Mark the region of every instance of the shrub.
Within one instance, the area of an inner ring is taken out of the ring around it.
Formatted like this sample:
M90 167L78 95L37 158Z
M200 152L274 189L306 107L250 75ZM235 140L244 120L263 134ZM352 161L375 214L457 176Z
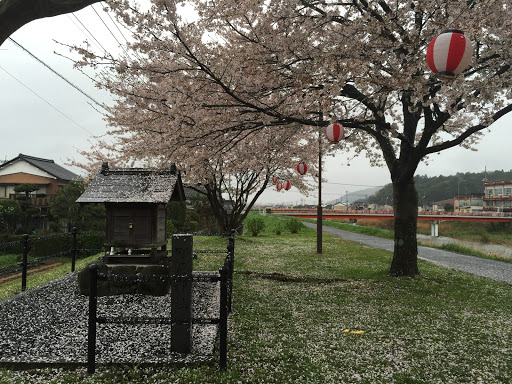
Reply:
M282 231L282 227L283 228L281 223L276 223L275 228L275 234L277 235L281 235Z
M92 232L90 233L78 234L77 239L77 248L81 250L103 250L105 242L105 233L96 233Z
M297 218L293 218L289 220L288 220L286 224L287 230L288 228L291 232L292 233L298 233L300 229L304 227L303 223L299 220Z
M176 226L174 225L174 221L172 220L167 220L167 230L168 236L172 236L172 234L177 233L178 233Z
M263 230L265 226L265 223L263 219L259 217L255 217L248 220L245 225L246 229L250 232L251 232L252 236L258 236Z

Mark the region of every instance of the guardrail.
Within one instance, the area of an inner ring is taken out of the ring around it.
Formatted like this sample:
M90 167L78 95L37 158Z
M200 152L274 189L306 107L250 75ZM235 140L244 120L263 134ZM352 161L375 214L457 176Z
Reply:
M492 211L474 212L456 212L434 211L418 211L418 215L427 216L470 216L481 217L512 217L512 212L496 212ZM393 210L342 210L322 209L323 214L363 214L368 215L374 214L393 215ZM317 210L315 209L271 209L270 213L283 214L316 214Z

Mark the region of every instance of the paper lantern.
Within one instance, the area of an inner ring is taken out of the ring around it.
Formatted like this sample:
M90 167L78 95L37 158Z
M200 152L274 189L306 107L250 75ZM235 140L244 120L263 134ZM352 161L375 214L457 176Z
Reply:
M277 183L276 186L277 191L279 191L283 188L283 184L281 183Z
M278 177L277 176L273 176L272 179L273 183L276 183L278 181Z
M287 191L291 188L291 184L288 180L287 182L283 183L283 188Z
M438 76L444 78L453 79L467 68L471 61L472 57L472 45L470 40L465 36L463 32L459 30L450 29L444 31L438 36L432 40L428 46L426 55L427 63L431 70Z
M344 138L344 127L337 123L333 123L333 124L328 125L325 130L326 136L328 140L332 143L337 143Z
M304 162L300 162L297 166L297 170L299 174L304 175L307 171L307 166Z

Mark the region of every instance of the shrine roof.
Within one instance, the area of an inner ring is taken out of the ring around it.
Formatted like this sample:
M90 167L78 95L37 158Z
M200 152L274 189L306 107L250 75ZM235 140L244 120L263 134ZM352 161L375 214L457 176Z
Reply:
M183 188L180 175L175 169L166 169L166 170L147 168L109 168L108 164L104 164L101 169L92 181L84 193L78 198L76 202L81 203L161 203L165 204L172 200L183 200L184 196Z

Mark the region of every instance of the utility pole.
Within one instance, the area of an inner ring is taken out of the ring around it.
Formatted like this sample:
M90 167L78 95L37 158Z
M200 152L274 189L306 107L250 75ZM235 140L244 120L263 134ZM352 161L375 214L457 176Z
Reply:
M322 222L323 218L322 211L322 192L321 194L322 186L322 143L321 126L319 123L319 127L318 131L319 135L318 139L319 151L318 150L319 155L318 178L318 195L317 218L317 254L322 254ZM323 119L323 115L324 114L320 113L320 123Z

